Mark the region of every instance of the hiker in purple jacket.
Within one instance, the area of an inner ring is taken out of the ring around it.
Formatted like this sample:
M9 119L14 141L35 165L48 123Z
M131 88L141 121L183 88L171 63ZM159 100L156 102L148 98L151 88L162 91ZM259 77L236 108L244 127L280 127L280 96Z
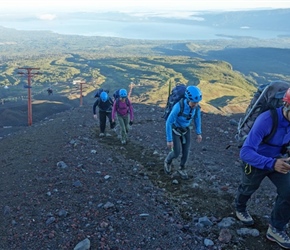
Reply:
M127 140L127 136L129 129L129 125L130 127L133 123L134 115L133 111L133 107L129 99L128 100L127 91L124 89L120 89L119 92L119 96L114 102L112 112L112 121L115 126L115 119L117 115L118 122L120 126L120 132L121 142L122 144L126 144Z
M290 239L286 232L286 226L290 219L290 167L289 163L290 159L289 154L290 128L290 87L283 98L284 106L276 109L278 116L278 126L276 131L272 138L264 144L263 139L270 134L273 125L273 121L270 109L259 115L248 135L240 151L240 156L245 164L243 168L242 177L242 181L239 187L235 201L236 213L237 218L246 225L253 225L255 222L247 210L247 203L251 196L259 187L264 178L268 177L277 189L277 195L274 207L271 214L269 225L266 236L268 239L277 243L282 247L286 249L290 249Z

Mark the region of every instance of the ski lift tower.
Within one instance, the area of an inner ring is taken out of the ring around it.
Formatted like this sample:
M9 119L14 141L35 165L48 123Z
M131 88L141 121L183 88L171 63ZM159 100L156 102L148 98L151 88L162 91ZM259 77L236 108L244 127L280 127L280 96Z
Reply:
M79 85L80 83L80 108L83 104L83 84L87 84L86 83L83 79L82 81L80 81Z
M135 86L135 85L132 81L131 84L128 86L130 87L128 96L130 99L130 97L132 93L132 91Z
M18 68L19 70L23 70L27 72L17 72L22 76L27 76L28 82L28 84L24 87L28 89L28 126L31 126L32 124L32 108L31 91L31 77L35 76L33 75L41 74L37 72L33 73L31 72L34 70L39 70L39 68Z

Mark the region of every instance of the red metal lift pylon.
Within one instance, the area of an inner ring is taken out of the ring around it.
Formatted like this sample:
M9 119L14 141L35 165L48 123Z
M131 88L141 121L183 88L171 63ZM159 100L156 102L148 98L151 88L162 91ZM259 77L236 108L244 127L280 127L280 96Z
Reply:
M17 68L20 70L25 70L28 72L19 72L17 73L23 76L27 76L28 82L27 86L26 86L28 90L28 126L31 126L32 124L32 108L31 91L31 77L35 76L33 75L41 74L37 72L35 73L30 72L33 70L38 70L41 68Z
M130 87L128 96L130 99L130 97L132 93L132 91L135 85L132 81L131 84L128 86Z

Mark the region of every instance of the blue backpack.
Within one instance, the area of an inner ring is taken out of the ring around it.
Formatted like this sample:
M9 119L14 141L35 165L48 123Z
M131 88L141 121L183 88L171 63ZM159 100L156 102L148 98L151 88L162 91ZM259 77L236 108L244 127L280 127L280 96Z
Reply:
M184 105L183 99L184 101L184 95L187 87L183 84L178 84L172 89L171 93L168 98L164 113L162 117L163 117L166 121L174 105L178 102L180 103L180 111L178 115L179 116L183 115Z
M109 93L109 90L105 90L102 88L101 88L97 90L94 96L94 98L99 98L101 93L104 91L108 93Z
M119 98L120 97L119 93L120 89L119 89L115 91L113 95L113 96L115 100Z

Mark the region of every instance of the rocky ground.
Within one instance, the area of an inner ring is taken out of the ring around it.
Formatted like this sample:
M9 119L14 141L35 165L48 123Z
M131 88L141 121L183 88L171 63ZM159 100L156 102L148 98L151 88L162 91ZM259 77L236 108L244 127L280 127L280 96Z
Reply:
M163 172L163 162L167 153L162 108L134 102L135 118L130 134L130 139L127 145L121 145L116 132L108 130L110 137L98 137L99 128L92 114L92 100L79 107L77 102L58 103L56 95L47 102L39 102L39 106L33 105L34 124L28 128L26 122L25 103L20 103L17 107L5 104L0 107L1 122L0 135L0 166L1 171L0 200L2 212L0 228L1 237L0 249L7 250L14 249L29 250L50 249L56 250L73 249L82 242L83 248L77 249L92 249L129 250L228 249L281 249L274 243L269 242L266 238L267 222L275 196L275 189L267 179L249 203L249 210L257 223L248 229L235 219L233 204L234 196L240 180L240 169L237 162L238 150L233 141L236 126L233 124L237 117L203 113L203 143L196 144L193 132L191 150L187 168L190 176L190 180L182 180L174 170L171 176Z

